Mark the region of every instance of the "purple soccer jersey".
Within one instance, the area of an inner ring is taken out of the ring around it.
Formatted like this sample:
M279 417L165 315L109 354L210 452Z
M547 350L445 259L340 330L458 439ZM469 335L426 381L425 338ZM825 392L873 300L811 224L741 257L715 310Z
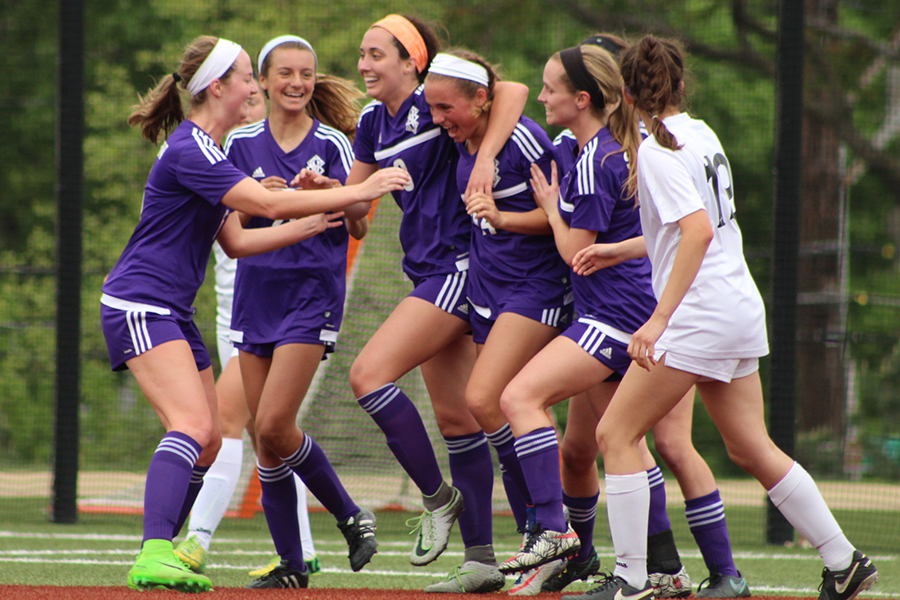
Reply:
M145 188L140 220L124 251L101 288L105 294L123 300L168 308L184 319L190 319L194 298L204 279L211 247L229 211L220 201L226 193L247 176L231 163L212 138L189 120L185 120L174 130L160 149Z
M491 319L495 320L498 314L510 306L538 308L560 305L569 288L570 271L559 255L552 235L529 235L494 229L485 219L473 219L468 295L473 305L490 309ZM541 127L526 117L521 117L512 135L495 159L495 176L493 188L493 197L498 210L525 213L537 208L529 182L531 164L536 163L549 179L551 161L556 159L552 142ZM461 189L468 180L477 156L469 153L463 144L457 144L460 156L456 182ZM462 200L457 196L459 204L464 206Z
M414 282L429 275L452 273L467 269L470 237L469 217L460 201L455 175L458 156L453 143L442 128L433 122L421 85L402 105L395 116L391 116L383 103L374 100L361 112L353 147L357 160L367 164L377 164L381 167L393 166L401 168L410 173L411 181L403 190L393 192L393 197L403 212L399 235L404 254L403 270Z
M284 340L335 343L342 319L346 280L348 233L346 227L336 227L282 249L240 259L237 270L232 320L233 340L247 344L269 344ZM303 141L290 152L284 152L272 135L267 120L234 130L228 137L225 148L228 157L239 169L258 180L277 175L289 182L304 168L344 182L353 160L352 147L343 133L316 120ZM256 228L276 226L281 223L254 216L245 227Z
M624 198L623 186L628 176L628 166L620 145L604 127L584 147L578 155L574 168L562 176L560 183L559 213L563 221L571 227L597 232L596 243L611 243L641 236L640 211L636 208L634 198ZM656 305L650 279L651 267L648 258L631 260L600 270L589 276L573 276L573 287L575 294L575 311L578 317L599 321L630 334L646 322Z
M577 141L573 133L569 129L565 129L553 139L553 143L556 148L557 158L558 175L561 181L564 174L569 172L574 168L579 152Z

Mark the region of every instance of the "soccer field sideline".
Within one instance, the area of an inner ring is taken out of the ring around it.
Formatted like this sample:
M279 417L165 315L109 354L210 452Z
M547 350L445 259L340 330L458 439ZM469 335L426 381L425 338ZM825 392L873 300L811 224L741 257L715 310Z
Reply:
M21 546L16 549L0 549L0 564L11 566L22 565L120 567L124 569L132 563L141 539L139 535L76 533L59 533L0 531L0 545L7 546L11 543ZM241 559L256 559L260 563L273 556L270 540L250 537L224 537L216 539L214 548L211 552L209 570L245 571L249 568L247 563L241 564ZM363 573L370 577L387 579L392 578L441 579L446 577L446 563L438 568L436 563L432 569L385 568L365 569ZM813 553L805 554L785 553L776 550L772 552L736 551L734 555L736 562L757 561L784 561L819 562L819 557ZM771 585L759 583L751 587L756 594L815 595L818 590L811 586ZM393 564L402 564L408 555L408 541L384 541L379 544L379 558L391 560ZM329 558L328 564L342 563L346 556L346 547L342 541L324 539L316 542L318 555ZM54 549L23 548L30 540L41 546L49 542L123 542L123 547L111 548L63 547ZM893 572L900 568L900 555L882 554L870 556L877 565L887 567ZM322 574L338 576L352 576L351 569L326 565L322 569ZM900 593L881 591L877 588L864 593L864 597L883 598L900 598ZM597 546L598 553L609 565L614 555L611 547ZM512 553L517 549L511 544L500 544L496 547L498 558ZM448 548L442 557L461 560L464 552ZM701 560L701 555L696 551L681 552L682 559ZM508 581L513 581L516 577L508 576Z

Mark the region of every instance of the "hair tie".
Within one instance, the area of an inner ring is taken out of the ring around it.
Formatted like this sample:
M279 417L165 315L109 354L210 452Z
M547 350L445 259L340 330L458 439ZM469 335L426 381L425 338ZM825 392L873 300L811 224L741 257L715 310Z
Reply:
M416 27L407 19L401 15L391 14L377 22L370 27L379 27L384 29L394 36L406 50L409 55L415 60L416 69L418 73L424 72L428 65L428 50L423 38Z
M284 35L270 40L260 51L258 59L258 74L262 74L263 63L270 52L280 45L286 43L293 42L299 44L309 50L314 56L317 71L318 63L317 55L311 44L306 40L298 36L292 35Z
M587 92L589 94L591 102L598 110L603 110L605 106L605 98L595 78L590 73L584 63L583 57L580 46L566 49L560 52L560 58L566 73L576 90Z
M177 71L172 73L172 77L175 83L182 81L182 77L179 75Z
M483 66L474 62L450 54L440 53L435 56L429 69L430 74L440 75L473 81L488 88L489 86L489 77L487 69Z

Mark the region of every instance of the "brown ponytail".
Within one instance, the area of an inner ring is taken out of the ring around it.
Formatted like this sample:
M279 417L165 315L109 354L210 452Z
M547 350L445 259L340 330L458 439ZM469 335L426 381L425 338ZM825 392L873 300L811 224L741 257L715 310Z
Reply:
M685 74L683 55L677 44L671 41L657 38L651 35L647 35L624 51L621 58L621 69L625 86L634 101L634 106L652 117L650 123L646 123L649 131L660 145L674 152L682 147L658 116L670 107L680 107L684 98L683 83ZM633 192L636 188L636 161L631 161L630 165L629 188Z
M126 122L131 126L140 125L143 137L156 144L162 133L167 134L185 119L179 88L185 89L188 83L212 51L219 39L211 36L201 36L196 38L188 45L183 54L180 65L175 73L164 76L160 82L144 96L139 96L139 104L132 107L133 111ZM191 98L191 106L196 107L206 101L206 89ZM219 80L226 80L233 71L233 65ZM181 81L175 80L176 73Z

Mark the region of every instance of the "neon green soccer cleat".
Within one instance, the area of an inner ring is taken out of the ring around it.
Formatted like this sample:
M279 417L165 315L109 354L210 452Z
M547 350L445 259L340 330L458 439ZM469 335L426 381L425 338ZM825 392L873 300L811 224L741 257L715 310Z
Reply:
M204 592L212 590L212 584L210 579L203 575L195 573L175 556L171 540L146 540L134 565L129 572L127 580L128 587L136 590L171 589L183 592Z

